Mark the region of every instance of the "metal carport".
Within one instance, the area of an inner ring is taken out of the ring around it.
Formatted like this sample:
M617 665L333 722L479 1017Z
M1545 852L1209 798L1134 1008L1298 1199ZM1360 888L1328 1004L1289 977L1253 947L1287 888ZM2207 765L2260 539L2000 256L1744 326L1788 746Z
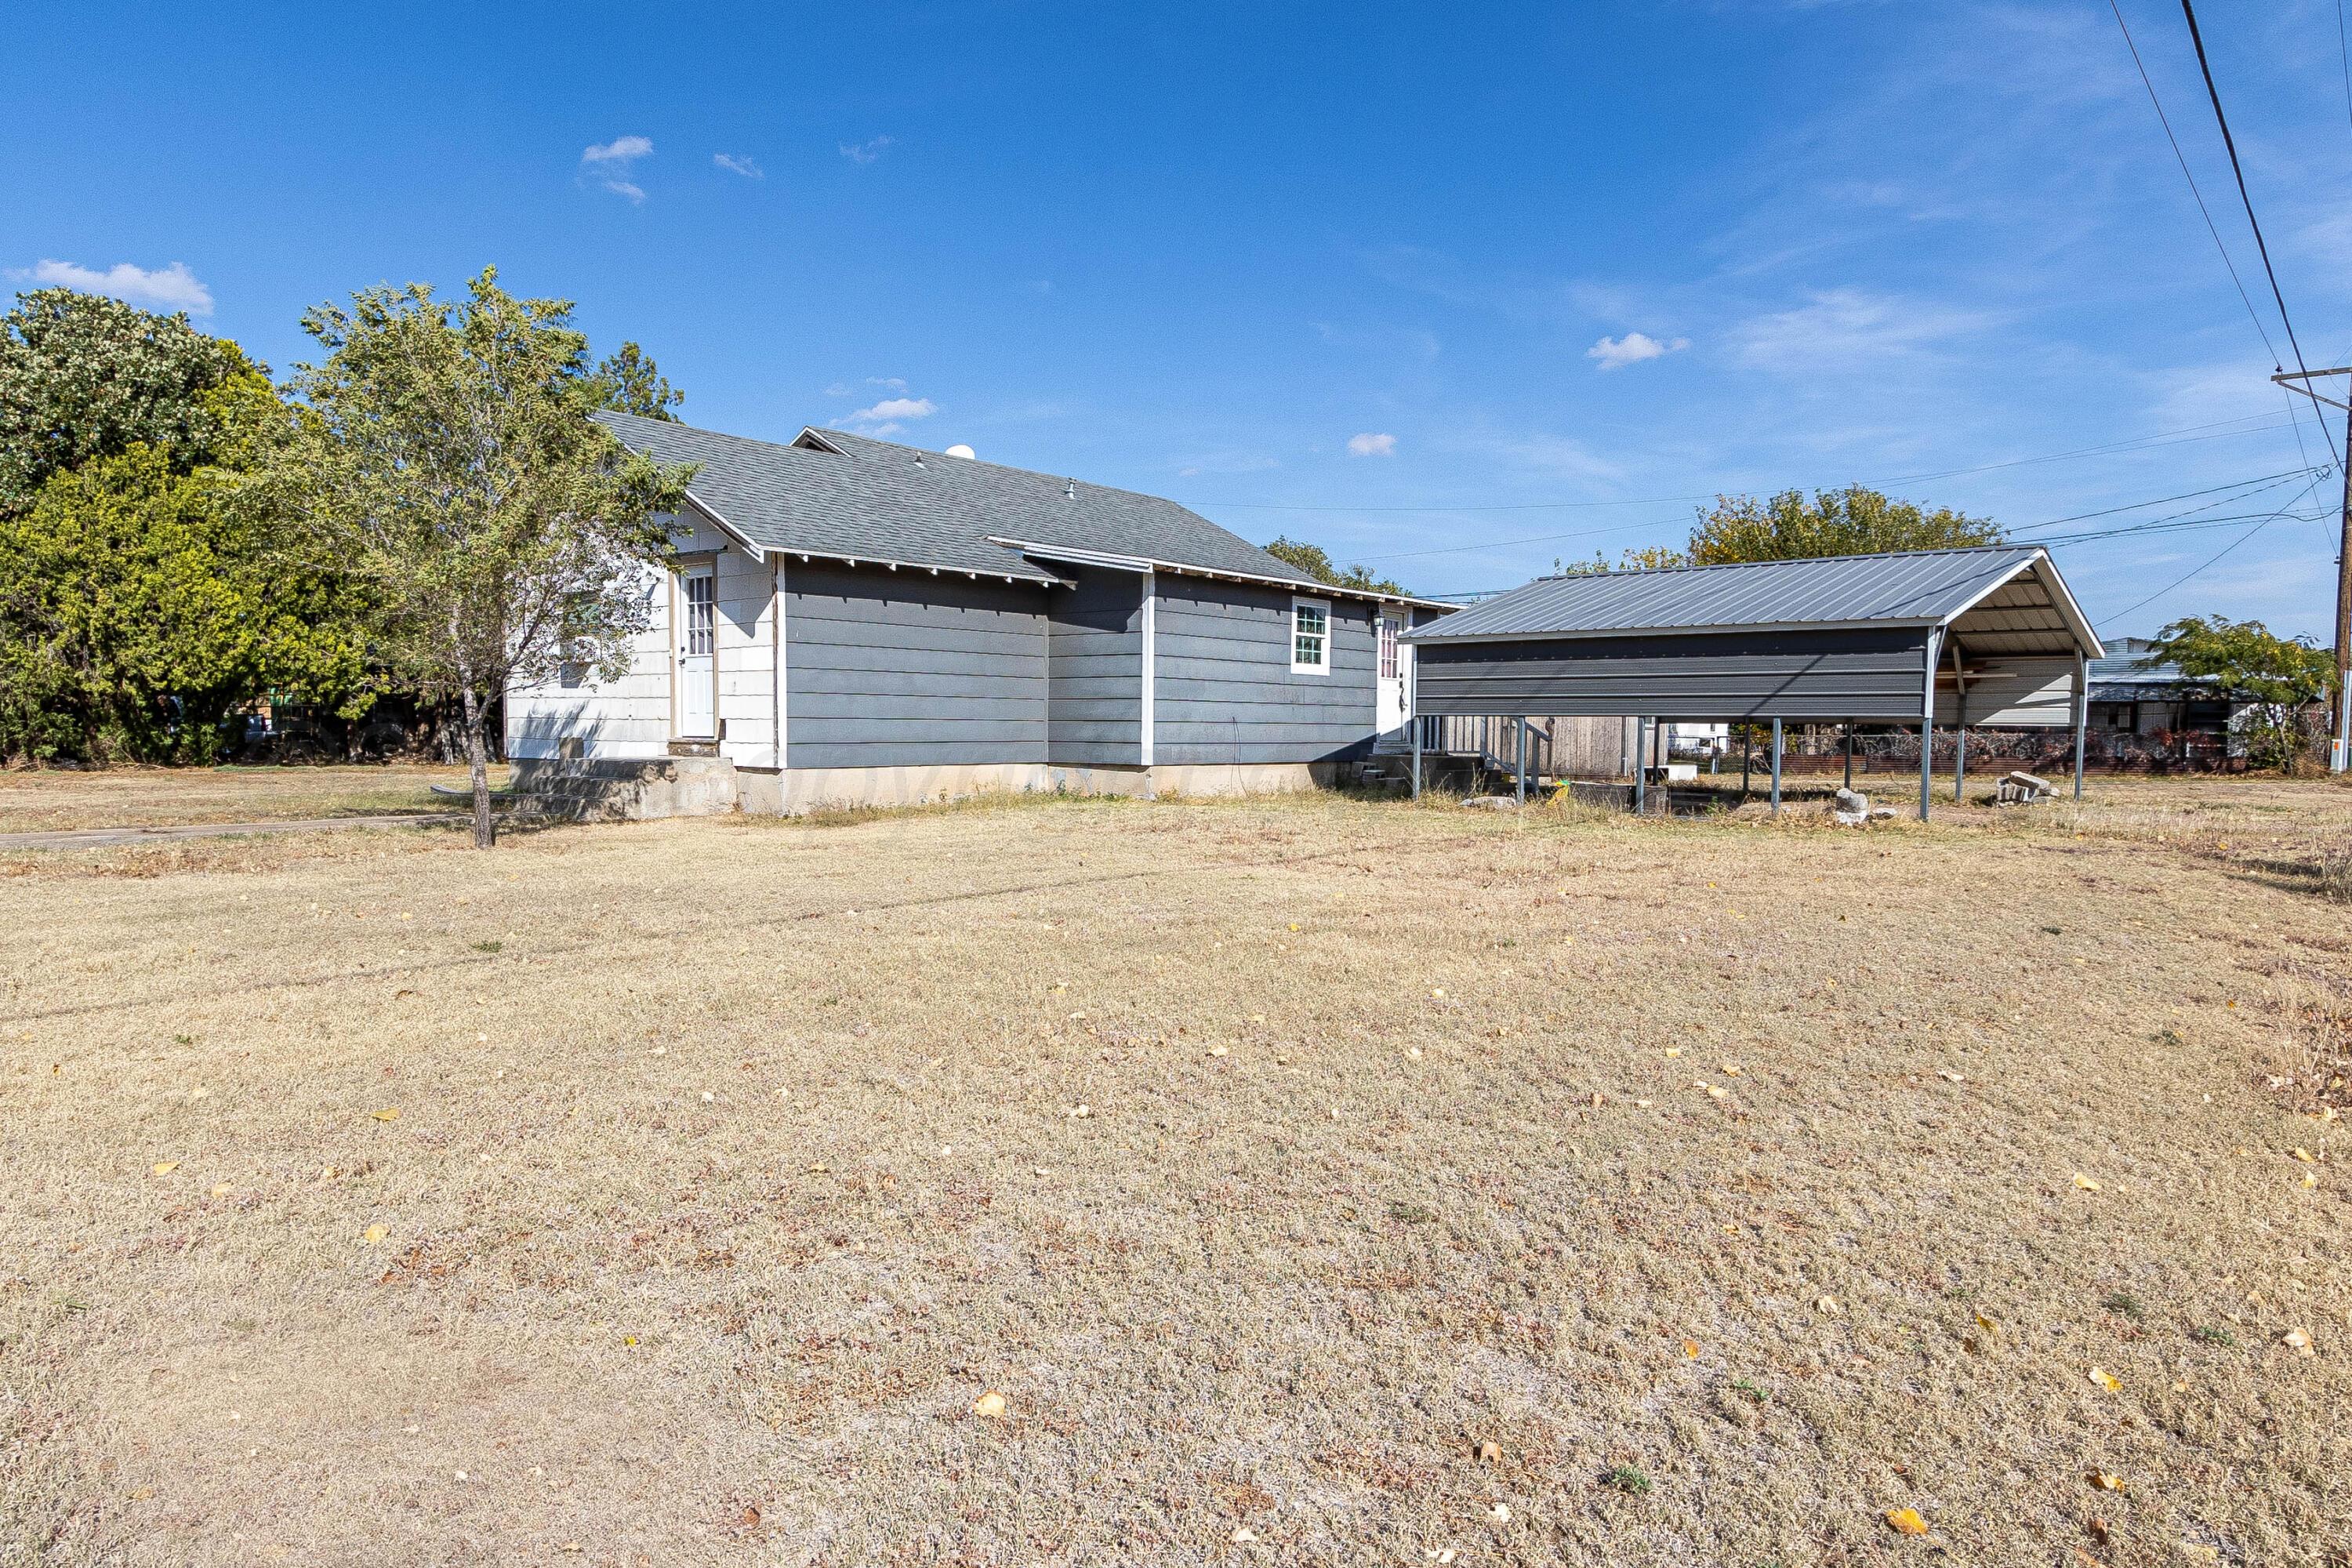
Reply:
M1557 716L1773 722L1776 805L1782 721L1915 724L1922 730L1920 816L1929 814L1934 727L1959 728L1964 777L1967 726L2074 728L2076 796L2081 793L2088 661L2105 652L2044 549L2030 545L2000 546L1543 577L1406 635L1413 650L1411 710L1419 715Z

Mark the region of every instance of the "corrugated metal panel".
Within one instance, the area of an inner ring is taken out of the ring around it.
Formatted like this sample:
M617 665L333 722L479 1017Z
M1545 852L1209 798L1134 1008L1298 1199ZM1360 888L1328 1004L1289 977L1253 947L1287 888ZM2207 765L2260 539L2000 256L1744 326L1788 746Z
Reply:
M1636 714L1665 719L1717 721L1748 719L1917 722L1926 695L1926 633L1895 627L1696 635L1664 637L1587 637L1471 644L1427 643L1415 653L1416 710L1423 713L1601 716Z
M1689 632L1706 628L1938 623L2007 577L2043 558L2036 546L1996 546L1973 549L1870 555L1546 578L1484 602L1411 635L1423 646L1482 637L1603 635L1626 632Z

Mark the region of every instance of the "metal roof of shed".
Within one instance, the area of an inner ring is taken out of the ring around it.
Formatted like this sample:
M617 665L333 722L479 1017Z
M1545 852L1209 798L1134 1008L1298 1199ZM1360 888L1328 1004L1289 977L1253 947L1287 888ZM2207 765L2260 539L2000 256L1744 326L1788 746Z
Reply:
M2104 653L2095 634L2066 589L2046 551L2032 544L1980 547L1544 577L1407 635L1416 644L1643 635L1673 636L1738 630L1942 626L1967 617L1958 630L1972 648L1988 654Z

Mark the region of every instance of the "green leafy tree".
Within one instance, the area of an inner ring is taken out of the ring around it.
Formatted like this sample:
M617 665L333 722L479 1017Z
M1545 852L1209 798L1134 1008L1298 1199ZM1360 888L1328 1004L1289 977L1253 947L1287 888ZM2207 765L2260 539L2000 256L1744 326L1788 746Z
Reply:
M625 342L616 352L607 356L580 385L590 406L675 422L670 408L683 404L684 396L661 375L654 361L635 342Z
M234 712L267 691L357 710L366 703L356 629L336 576L251 487L248 475L284 418L266 373L232 343L194 331L183 318L154 316L108 299L47 289L25 296L0 326L0 754L95 760L209 761L219 753Z
M25 511L0 519L0 586L18 634L0 645L0 731L20 752L209 763L221 754L233 714L263 691L340 702L352 715L366 705L364 651L353 618L336 601L334 574L289 570L269 518L252 506L236 472L215 467L177 474L163 449L143 444L51 477Z
M1322 547L1284 537L1279 537L1264 547L1268 553L1320 582L1335 586L1369 592L1402 595L1406 591L1392 580L1375 577L1368 566L1356 564L1341 569Z
M570 301L512 298L486 268L459 300L442 300L425 284L362 289L347 308L324 304L306 313L302 325L327 352L320 363L299 367L293 387L303 405L279 466L280 489L322 537L331 539L375 605L374 653L421 689L458 702L472 774L476 844L495 842L488 778L490 717L506 689L551 679L562 663L582 663L615 679L628 668L628 638L649 623L645 569L670 554L669 514L681 503L689 469L665 469L626 448L588 417L596 386L584 336L572 326Z
M242 377L267 374L233 342L198 332L181 315L157 316L106 297L54 289L20 294L16 307L0 319L0 512L22 510L49 476L142 444L160 451L173 472L185 473L219 460L233 407L208 401L205 395Z
M1555 574L1589 574L1676 568L1691 564L1686 555L1670 546L1654 545L1623 550L1613 565L1597 550L1591 563L1564 565L1557 558L1554 563Z
M2184 617L2164 627L2145 656L2151 661L2172 664L2192 679L2209 681L2232 698L2248 702L2242 730L2252 763L2293 772L2303 750L2302 713L2310 705L2330 698L2336 684L2332 654L2301 638L2280 638L2259 621L2237 622L2217 616Z
M1929 510L1859 485L1816 492L1810 498L1792 489L1766 499L1718 496L1715 507L1701 511L1686 549L1688 563L1699 565L1961 547L2000 542L2006 535L1998 524L1942 507Z

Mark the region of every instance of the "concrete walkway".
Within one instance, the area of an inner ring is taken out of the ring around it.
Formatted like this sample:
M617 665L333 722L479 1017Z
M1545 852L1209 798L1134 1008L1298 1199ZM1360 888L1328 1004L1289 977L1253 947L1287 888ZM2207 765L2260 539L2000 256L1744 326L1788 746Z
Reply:
M357 829L471 824L470 813L440 813L291 820L96 828L0 834L0 850L52 848L64 849L109 847L189 838Z

